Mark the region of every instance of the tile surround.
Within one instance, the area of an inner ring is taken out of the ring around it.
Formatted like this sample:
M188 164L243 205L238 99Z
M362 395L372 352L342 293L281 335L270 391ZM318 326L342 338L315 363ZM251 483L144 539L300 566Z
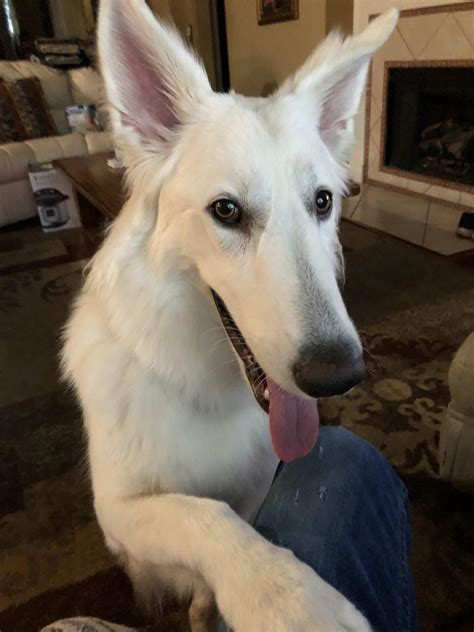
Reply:
M439 29L446 17L446 14L440 13L435 14L429 14L417 16L413 16L410 18L401 18L399 22L398 29L403 39L411 53L413 59L417 59L426 47L429 42Z
M446 10L430 13L402 13L397 28L382 49L375 55L371 71L370 86L371 94L368 127L368 136L366 162L370 179L406 188L457 204L461 203L459 190L440 186L432 186L424 192L423 185L411 184L413 179L390 173L388 179L386 173L380 170L381 140L380 136L381 114L383 109L384 91L385 62L404 62L442 60L474 60L474 1L470 10ZM375 135L378 131L379 140L375 143Z
M467 39L472 47L474 47L474 19L462 19L462 16L456 13L455 12L454 16L464 34L465 34Z
M385 62L403 62L441 60L474 60L474 2L447 6L434 0L419 9L402 11L398 26L386 44L374 57L370 77L370 98L367 102L365 159L367 184L358 198L345 201L343 215L358 223L386 232L444 255L453 254L474 248L474 241L457 238L456 229L462 210L474 209L474 192L463 191L436 185L380 170L381 134L384 87Z
M459 59L473 59L473 48L460 26L459 21L462 18L455 19L456 13L448 14L439 28L427 44L417 59L423 60L444 59L454 60ZM461 14L464 20L474 19L474 11Z

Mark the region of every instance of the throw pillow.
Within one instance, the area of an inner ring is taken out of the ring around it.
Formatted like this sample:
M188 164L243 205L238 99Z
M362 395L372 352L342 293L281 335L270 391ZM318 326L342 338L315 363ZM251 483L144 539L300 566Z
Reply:
M15 103L12 98L9 91L8 86L4 81L0 79L0 144L18 142L26 139L26 132L24 128L20 117L17 111Z
M31 139L59 134L49 112L40 81L35 77L30 77L17 80L6 85L10 95L15 105L23 127L26 133L26 138Z

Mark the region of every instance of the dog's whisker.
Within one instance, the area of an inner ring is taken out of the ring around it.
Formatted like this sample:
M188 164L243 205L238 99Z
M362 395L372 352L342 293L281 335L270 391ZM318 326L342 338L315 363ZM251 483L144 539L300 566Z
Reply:
M210 328L203 331L203 335L208 335L206 334L212 333L216 331L222 331L227 329L236 331L240 333L240 330L236 327L229 326L228 328L224 327L225 326L221 324L221 325Z
M216 347L219 345L223 344L224 342L229 343L229 338L228 340L227 336L216 341L214 341L209 349L209 351L216 351Z
M266 375L264 373L258 380L255 384L255 388L257 389L264 384L267 379Z
M379 362L371 351L364 345L362 345L363 351L372 364L375 365L375 369L368 364L367 367L367 371L372 377L376 377L382 375L383 375L384 371Z
M213 373L223 368L232 364L236 364L238 359L234 357L234 358L218 364L210 369Z

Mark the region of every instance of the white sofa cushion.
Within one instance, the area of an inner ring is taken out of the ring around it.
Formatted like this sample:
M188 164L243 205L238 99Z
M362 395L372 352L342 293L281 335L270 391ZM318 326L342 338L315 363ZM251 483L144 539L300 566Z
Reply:
M35 161L35 155L33 149L24 142L18 142L0 145L0 181L2 184L12 182L26 177L28 173L28 165Z
M33 151L35 156L35 161L39 163L48 162L61 158L86 155L88 154L87 146L83 134L76 133L59 136L41 138L24 141Z
M28 177L28 168L31 163L46 162L61 158L84 155L89 153L85 139L82 134L69 134L61 136L56 136L34 139L22 142L0 145L0 183L6 183Z
M84 135L85 140L89 154L93 154L97 153L106 152L112 149L112 138L110 132L105 131L103 132L89 132Z
M40 161L47 161L79 155L84 155L107 151L111 149L111 135L107 132L92 132L85 135L75 134L31 140L24 142L0 145L0 227L36 215L36 207L28 176L28 164Z
M68 72L73 103L77 105L95 105L98 111L100 124L104 131L108 126L108 117L104 87L102 79L98 72L91 68L74 69Z
M36 205L32 190L28 180L22 179L15 182L10 182L6 184L0 183L0 227L35 216L37 214Z
M98 107L103 106L106 101L103 83L101 78L98 72L91 68L85 68L72 69L68 73L72 99L75 104L94 104Z
M0 61L0 76L6 81L14 81L21 78L32 77L38 77L41 83L45 98L50 109L51 115L60 133L68 133L69 131L65 110L67 106L72 104L72 98L67 73L40 64L27 61Z
M65 111L66 107L73 104L94 104L98 109L102 125L106 124L103 87L100 75L92 69L77 69L68 73L28 61L0 61L0 77L7 81L34 76L39 78L48 105L59 132L64 135L28 140L23 142L0 145L0 226L14 222L35 215L36 209L28 176L28 168L30 164L38 162L47 162L62 158L85 155L108 151L112 148L111 137L109 131L83 134L70 134Z
M28 166L33 163L49 162L57 159L91 154L109 151L112 147L110 132L91 132L84 135L80 134L72 134L34 139L22 142L0 145L0 183L7 183L28 177Z

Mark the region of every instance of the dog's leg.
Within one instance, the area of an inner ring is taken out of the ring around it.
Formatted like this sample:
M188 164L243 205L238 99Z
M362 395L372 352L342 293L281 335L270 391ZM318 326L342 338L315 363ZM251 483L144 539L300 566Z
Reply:
M194 592L189 610L189 621L192 632L214 632L217 628L217 611L213 593L202 581L199 586L195 586Z
M123 554L122 558L125 558L124 567L128 575L133 587L135 599L141 610L156 618L160 617L162 613L164 599L168 596L165 586L160 582L161 578L157 573L156 565L148 563L140 563L130 556Z
M224 502L175 494L133 497L111 500L99 494L95 499L97 513L108 542L117 552L124 551L138 563L179 564L199 574L215 596L219 609L230 626L237 632L253 630L278 632L313 631L319 630L367 632L370 628L360 613L341 595L327 584L306 565L300 562L288 551L272 545L241 519Z
M158 619L162 613L163 601L170 597L186 601L191 594L191 601L188 613L192 632L214 632L217 628L218 614L213 593L198 575L187 570L182 567L139 563L129 556L124 561L124 565L133 585L136 599L141 608Z

